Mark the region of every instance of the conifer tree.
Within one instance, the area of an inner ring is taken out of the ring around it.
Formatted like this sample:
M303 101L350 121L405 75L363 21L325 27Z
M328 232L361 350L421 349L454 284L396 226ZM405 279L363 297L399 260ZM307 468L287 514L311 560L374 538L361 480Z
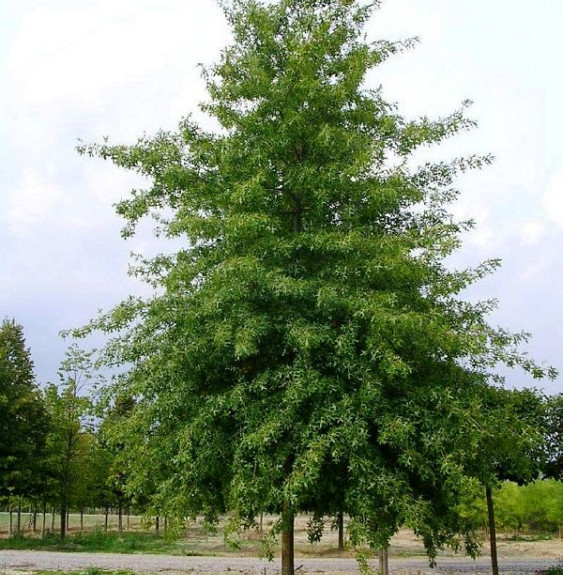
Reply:
M30 352L26 345L22 326L13 320L4 319L0 326L0 495L31 496L39 490L45 443L47 421L43 402L36 384Z
M467 102L445 118L407 120L376 90L366 88L366 74L392 55L411 46L412 42L367 41L362 30L379 3L354 0L224 0L222 4L235 40L205 72L209 98L202 108L220 124L216 132L205 131L187 117L175 132L161 132L129 146L105 144L80 147L81 152L106 159L149 178L150 185L117 204L117 211L125 220L124 236L133 235L138 222L149 215L156 219L156 234L184 242L175 253L138 261L135 272L156 288L153 297L128 299L81 331L99 329L113 335L105 353L109 365L129 366L111 389L119 397L133 397L135 406L129 420L139 433L126 433L129 455L151 453L151 469L167 469L156 476L157 497L185 514L230 512L237 524L250 525L261 512L281 513L282 575L293 574L293 526L295 513L308 509L318 514L347 512L351 541L382 549L400 526L408 522L423 539L431 558L442 544L457 544L460 532L471 552L472 540L452 512L470 472L480 431L473 425L481 404L476 398L491 384L496 363L518 364L540 378L545 371L517 351L524 336L493 328L486 320L493 303L466 303L459 292L497 267L497 260L459 271L448 269L443 262L460 244L460 234L473 223L455 221L447 207L458 196L453 183L458 172L487 165L491 158L474 156L412 167L410 158L420 147L437 144L475 124L466 117ZM131 484L145 485L149 470L139 455L137 469L131 469Z

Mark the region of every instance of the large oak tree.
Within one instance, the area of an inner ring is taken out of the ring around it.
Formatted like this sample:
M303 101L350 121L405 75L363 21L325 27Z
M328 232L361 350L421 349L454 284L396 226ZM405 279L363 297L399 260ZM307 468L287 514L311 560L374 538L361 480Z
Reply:
M214 514L228 510L241 524L249 524L262 512L281 512L282 573L293 573L293 518L304 508L320 514L344 510L350 517L351 540L383 548L398 527L407 522L422 536L431 557L442 544L456 544L460 531L472 543L451 511L464 486L479 442L479 397L491 382L497 362L521 365L538 377L544 371L518 352L522 336L491 327L486 319L493 303L468 303L459 297L463 289L495 269L499 262L489 260L473 269L451 270L443 262L460 244L460 234L473 224L455 221L447 207L458 196L453 183L458 172L488 164L491 158L475 156L413 167L412 154L475 125L466 117L465 104L445 118L405 120L379 90L367 89L367 73L412 42L367 42L362 29L378 3L352 0L226 0L221 2L235 38L205 74L210 99L202 108L219 123L216 131L205 131L188 118L173 132L161 132L129 146L104 144L81 147L83 153L98 156L146 176L151 184L117 204L117 212L126 220L125 237L134 234L137 223L149 215L156 219L156 233L182 243L175 253L138 261L135 272L156 288L152 298L130 298L87 327L114 334L105 353L108 363L127 368L111 388L117 397L133 397L128 452L139 464L129 469L131 486L139 485L182 513Z

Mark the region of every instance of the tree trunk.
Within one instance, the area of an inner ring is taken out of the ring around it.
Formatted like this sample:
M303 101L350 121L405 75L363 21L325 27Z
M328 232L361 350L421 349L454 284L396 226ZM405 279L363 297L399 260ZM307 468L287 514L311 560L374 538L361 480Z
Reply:
M120 535L122 535L123 531L123 511L122 502L123 501L119 500L118 505L118 530Z
M341 551L345 550L344 549L344 515L343 511L339 511L337 516L338 530L338 549Z
M159 534L160 526L160 517L157 515L155 519L155 530L157 535Z
M84 506L82 506L80 512L80 532L82 533L84 530Z
M281 519L282 521L281 546L281 575L294 575L295 570L294 567L294 514L287 504L284 503Z
M54 533L55 529L55 509L53 506L51 516L51 533Z
M18 498L17 517L17 521L16 532L17 536L20 536L21 532L21 523L22 503L22 499L20 495Z
M32 525L33 533L35 534L37 531L37 507L34 503L32 519Z
M11 498L10 497L9 504L9 536L12 537L13 535L13 511Z
M490 538L490 545L492 568L493 575L498 575L499 572L498 567L498 561L496 541L496 532L493 501L492 492L490 487L486 485L486 494L488 515Z
M47 504L45 500L43 503L42 518L42 522L41 537L45 539L46 531L46 514Z
M380 575L389 575L388 552L388 546L379 551L379 571Z
M60 540L63 541L65 540L67 531L67 504L65 495L64 494L61 496L60 509Z
M106 504L105 511L105 527L104 527L106 535L108 533L108 529L109 511L108 507Z

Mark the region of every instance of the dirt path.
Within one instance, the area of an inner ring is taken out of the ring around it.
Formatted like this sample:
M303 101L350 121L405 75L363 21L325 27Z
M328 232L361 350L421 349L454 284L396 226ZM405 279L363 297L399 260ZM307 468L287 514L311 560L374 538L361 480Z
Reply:
M189 557L154 555L129 555L6 550L0 552L0 573L6 574L19 573L28 573L40 569L68 571L96 567L106 569L128 569L139 573L200 574L214 573L235 575L239 573L249 575L254 573L262 575L274 575L280 571L279 559L271 562L254 558L230 557ZM390 562L390 571L397 575L433 575L462 573L487 574L491 572L489 558L481 558L475 561L465 558L444 558L439 561L437 569L430 569L425 558L392 558ZM357 562L352 559L344 559L296 558L296 567L301 566L298 573L328 573L332 575L354 573L359 573ZM526 557L501 560L500 569L502 574L531 575L556 563L554 559Z

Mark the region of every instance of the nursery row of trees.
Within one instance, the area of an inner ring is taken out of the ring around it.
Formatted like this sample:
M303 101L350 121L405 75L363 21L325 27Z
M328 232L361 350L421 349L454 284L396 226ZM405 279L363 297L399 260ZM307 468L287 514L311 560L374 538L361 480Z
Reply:
M4 500L7 506L21 511L23 503L41 512L54 509L61 515L60 534L63 539L67 533L66 519L69 508L81 510L87 507L107 508L111 506L121 510L126 500L122 492L121 477L117 454L104 436L108 423L95 420L91 387L96 383L90 355L74 345L69 348L61 364L58 384L50 383L41 389L35 381L30 351L26 348L22 326L12 320L5 319L0 326L0 500ZM115 409L106 419L115 417ZM14 525L20 526L19 519Z

